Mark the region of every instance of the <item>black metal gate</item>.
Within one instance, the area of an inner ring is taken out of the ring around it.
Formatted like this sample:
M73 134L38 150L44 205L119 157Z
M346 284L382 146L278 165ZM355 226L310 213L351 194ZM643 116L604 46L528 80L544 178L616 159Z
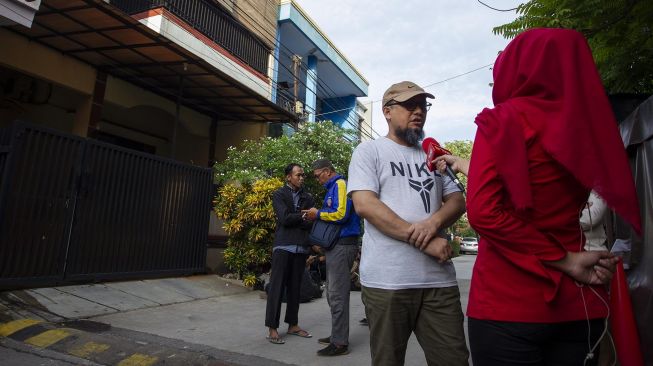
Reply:
M192 166L151 155L26 124L16 124L8 129L0 130L0 289L40 286L76 282L190 274L204 271L211 195L211 170Z

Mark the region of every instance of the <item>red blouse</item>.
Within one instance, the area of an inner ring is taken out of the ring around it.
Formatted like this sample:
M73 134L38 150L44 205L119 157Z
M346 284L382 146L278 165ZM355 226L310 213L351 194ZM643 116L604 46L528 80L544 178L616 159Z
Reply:
M480 132L476 134L468 179L467 210L470 224L480 235L479 251L473 273L467 315L472 318L490 320L544 323L580 320L586 319L586 309L590 319L607 316L607 307L588 287L578 285L569 277L542 262L562 259L566 252L582 251L584 240L579 223L579 213L589 194L589 190L582 187L574 177L546 153L534 132L523 123L524 134L527 146L528 176L533 200L531 208L522 212L515 209L498 175L492 157L490 145ZM607 303L607 294L603 288L595 285L594 289Z

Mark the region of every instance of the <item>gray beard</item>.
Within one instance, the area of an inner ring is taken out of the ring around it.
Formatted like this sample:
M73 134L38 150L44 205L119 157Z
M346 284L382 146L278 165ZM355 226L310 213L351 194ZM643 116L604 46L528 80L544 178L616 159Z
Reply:
M422 129L412 128L400 129L402 128L397 128L395 132L397 136L398 136L408 144L411 146L415 146L419 147L419 143L424 137L424 132Z

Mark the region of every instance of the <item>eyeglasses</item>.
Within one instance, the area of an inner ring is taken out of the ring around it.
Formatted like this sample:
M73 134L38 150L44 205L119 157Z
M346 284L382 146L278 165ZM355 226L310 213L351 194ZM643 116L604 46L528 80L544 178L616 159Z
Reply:
M424 101L408 100L408 101L400 102L396 101L392 101L386 104L386 106L399 105L411 112L415 111L419 106L423 111L428 111L432 105L431 103Z
M315 174L313 174L314 178L319 180L319 179L321 176L326 170L326 168L322 168L324 169L321 169L319 173Z

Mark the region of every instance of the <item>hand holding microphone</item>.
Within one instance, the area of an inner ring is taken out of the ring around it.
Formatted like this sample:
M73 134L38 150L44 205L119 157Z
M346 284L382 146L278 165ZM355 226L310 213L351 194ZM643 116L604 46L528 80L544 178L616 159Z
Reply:
M432 172L435 168L434 163L437 163L436 158L446 156L451 156L451 152L441 146L434 138L428 137L422 141L422 147L427 156L426 158L427 168ZM448 164L447 164L445 168L446 173L458 187L461 191L465 191L464 187L459 180ZM447 158L443 158L442 160L446 161Z
M461 173L468 176L469 165L469 161L463 158L457 156L451 155L443 155L436 158L433 162L437 171L444 172L448 165L454 173Z

